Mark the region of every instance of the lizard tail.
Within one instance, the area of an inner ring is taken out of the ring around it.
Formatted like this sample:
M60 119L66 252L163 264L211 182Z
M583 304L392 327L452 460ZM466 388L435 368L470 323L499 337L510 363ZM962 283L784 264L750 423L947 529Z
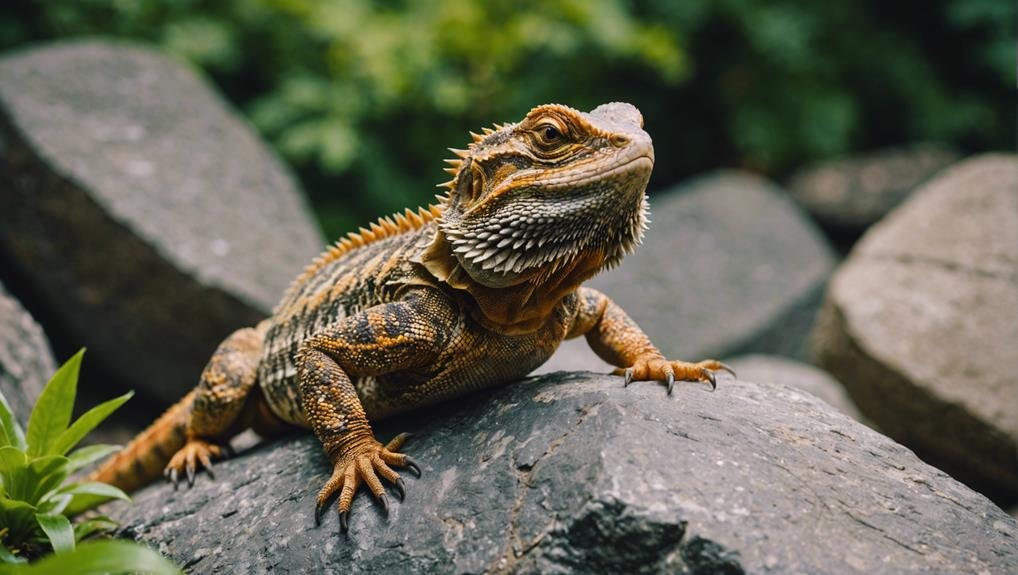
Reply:
M133 491L153 481L161 476L165 467L175 453L186 444L186 427L191 404L196 392L192 391L171 407L151 425L134 439L119 452L108 459L95 471L87 479L113 485L127 492Z

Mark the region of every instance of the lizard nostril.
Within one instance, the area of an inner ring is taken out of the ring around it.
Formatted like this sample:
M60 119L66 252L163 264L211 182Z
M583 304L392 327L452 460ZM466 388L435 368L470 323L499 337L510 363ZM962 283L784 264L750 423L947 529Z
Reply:
M629 138L623 135L619 134L613 134L610 138L611 144L616 147L622 147L626 145L630 142Z

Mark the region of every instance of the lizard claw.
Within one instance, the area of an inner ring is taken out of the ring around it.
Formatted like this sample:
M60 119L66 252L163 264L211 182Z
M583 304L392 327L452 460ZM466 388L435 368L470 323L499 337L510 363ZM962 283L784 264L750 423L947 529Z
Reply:
M710 384L712 392L716 390L717 384L715 375L712 371L705 369L704 372L704 376Z
M392 483L401 502L405 499L405 482L390 466L408 468L419 477L421 473L419 465L406 455L394 452L405 440L409 434L400 434L385 446L373 440L352 453L343 453L334 462L332 475L318 493L315 509L315 524L319 525L330 500L334 495L339 494L338 505L340 517L341 531L345 533L349 527L349 515L357 489L363 484L367 486L385 513L389 512L389 501L382 480Z
M315 522L316 527L321 525L322 518L324 517L325 513L328 508L328 499L320 499L316 503L314 516Z
M173 455L164 470L164 476L177 488L182 474L185 478L189 487L193 487L199 469L204 468L210 477L214 479L214 475L212 471L212 459L223 459L226 454L226 447L208 442L200 438L191 437L184 446Z
M668 360L658 355L651 355L637 358L633 365L627 368L619 368L613 372L617 375L624 375L624 385L628 386L633 381L643 381L652 380L665 382L668 396L672 394L676 380L693 381L702 381L710 385L712 391L716 390L717 384L716 371L725 371L734 376L735 372L731 367L719 361L713 360L707 360L695 363Z
M409 457L405 457L405 464L418 478L421 477L422 473L418 464L413 460Z
M724 371L728 373L733 377L737 378L738 377L734 369L728 365L722 362L718 361L715 370L720 371Z

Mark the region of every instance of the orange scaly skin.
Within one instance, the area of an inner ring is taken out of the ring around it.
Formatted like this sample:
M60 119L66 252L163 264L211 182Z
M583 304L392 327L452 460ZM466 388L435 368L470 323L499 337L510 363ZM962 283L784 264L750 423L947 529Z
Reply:
M184 474L191 485L198 469L225 455L226 441L248 426L265 435L286 426L311 427L335 469L317 497L317 520L337 494L341 526L346 531L352 499L363 483L385 509L389 503L383 481L393 484L401 499L406 487L394 467L421 473L416 463L399 450L406 436L401 434L383 446L374 436L369 422L522 378L549 358L563 339L585 335L592 349L630 380L666 381L669 394L676 379L715 383L714 370L731 370L716 360L693 363L666 360L637 325L604 294L580 285L599 271L615 265L640 242L646 221L645 189L653 166L653 149L637 108L616 102L585 113L560 105L537 106L520 122L484 130L466 150L457 150L448 170L453 176L439 205L385 219L338 242L319 257L290 287L271 318L252 328L237 331L220 345L203 373L198 388L93 475L98 479L132 489L155 477L160 466L175 484Z

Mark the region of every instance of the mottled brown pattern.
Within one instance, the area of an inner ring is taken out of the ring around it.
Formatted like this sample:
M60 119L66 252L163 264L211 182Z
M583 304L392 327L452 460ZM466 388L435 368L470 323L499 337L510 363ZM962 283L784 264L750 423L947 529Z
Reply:
M627 104L612 103L586 114L558 104L535 107L522 122L489 128L449 162L452 176L440 205L386 219L340 241L312 263L291 286L270 319L253 329L237 331L220 346L203 374L198 389L97 473L101 479L133 487L154 474L153 463L162 463L173 482L185 472L190 483L196 470L223 454L222 442L242 428L273 429L284 423L313 429L335 470L318 495L316 517L320 518L330 498L337 494L341 525L346 530L351 502L359 486L364 483L383 506L389 505L382 480L392 483L401 496L405 485L393 467L420 471L412 460L399 452L404 434L383 445L374 438L370 422L521 378L548 359L564 338L585 335L592 348L630 380L663 380L671 387L674 379L714 381L713 370L726 368L715 360L694 364L666 360L632 320L603 294L579 285L602 269L615 265L640 242L646 221L645 189L653 164L653 149L637 109Z

